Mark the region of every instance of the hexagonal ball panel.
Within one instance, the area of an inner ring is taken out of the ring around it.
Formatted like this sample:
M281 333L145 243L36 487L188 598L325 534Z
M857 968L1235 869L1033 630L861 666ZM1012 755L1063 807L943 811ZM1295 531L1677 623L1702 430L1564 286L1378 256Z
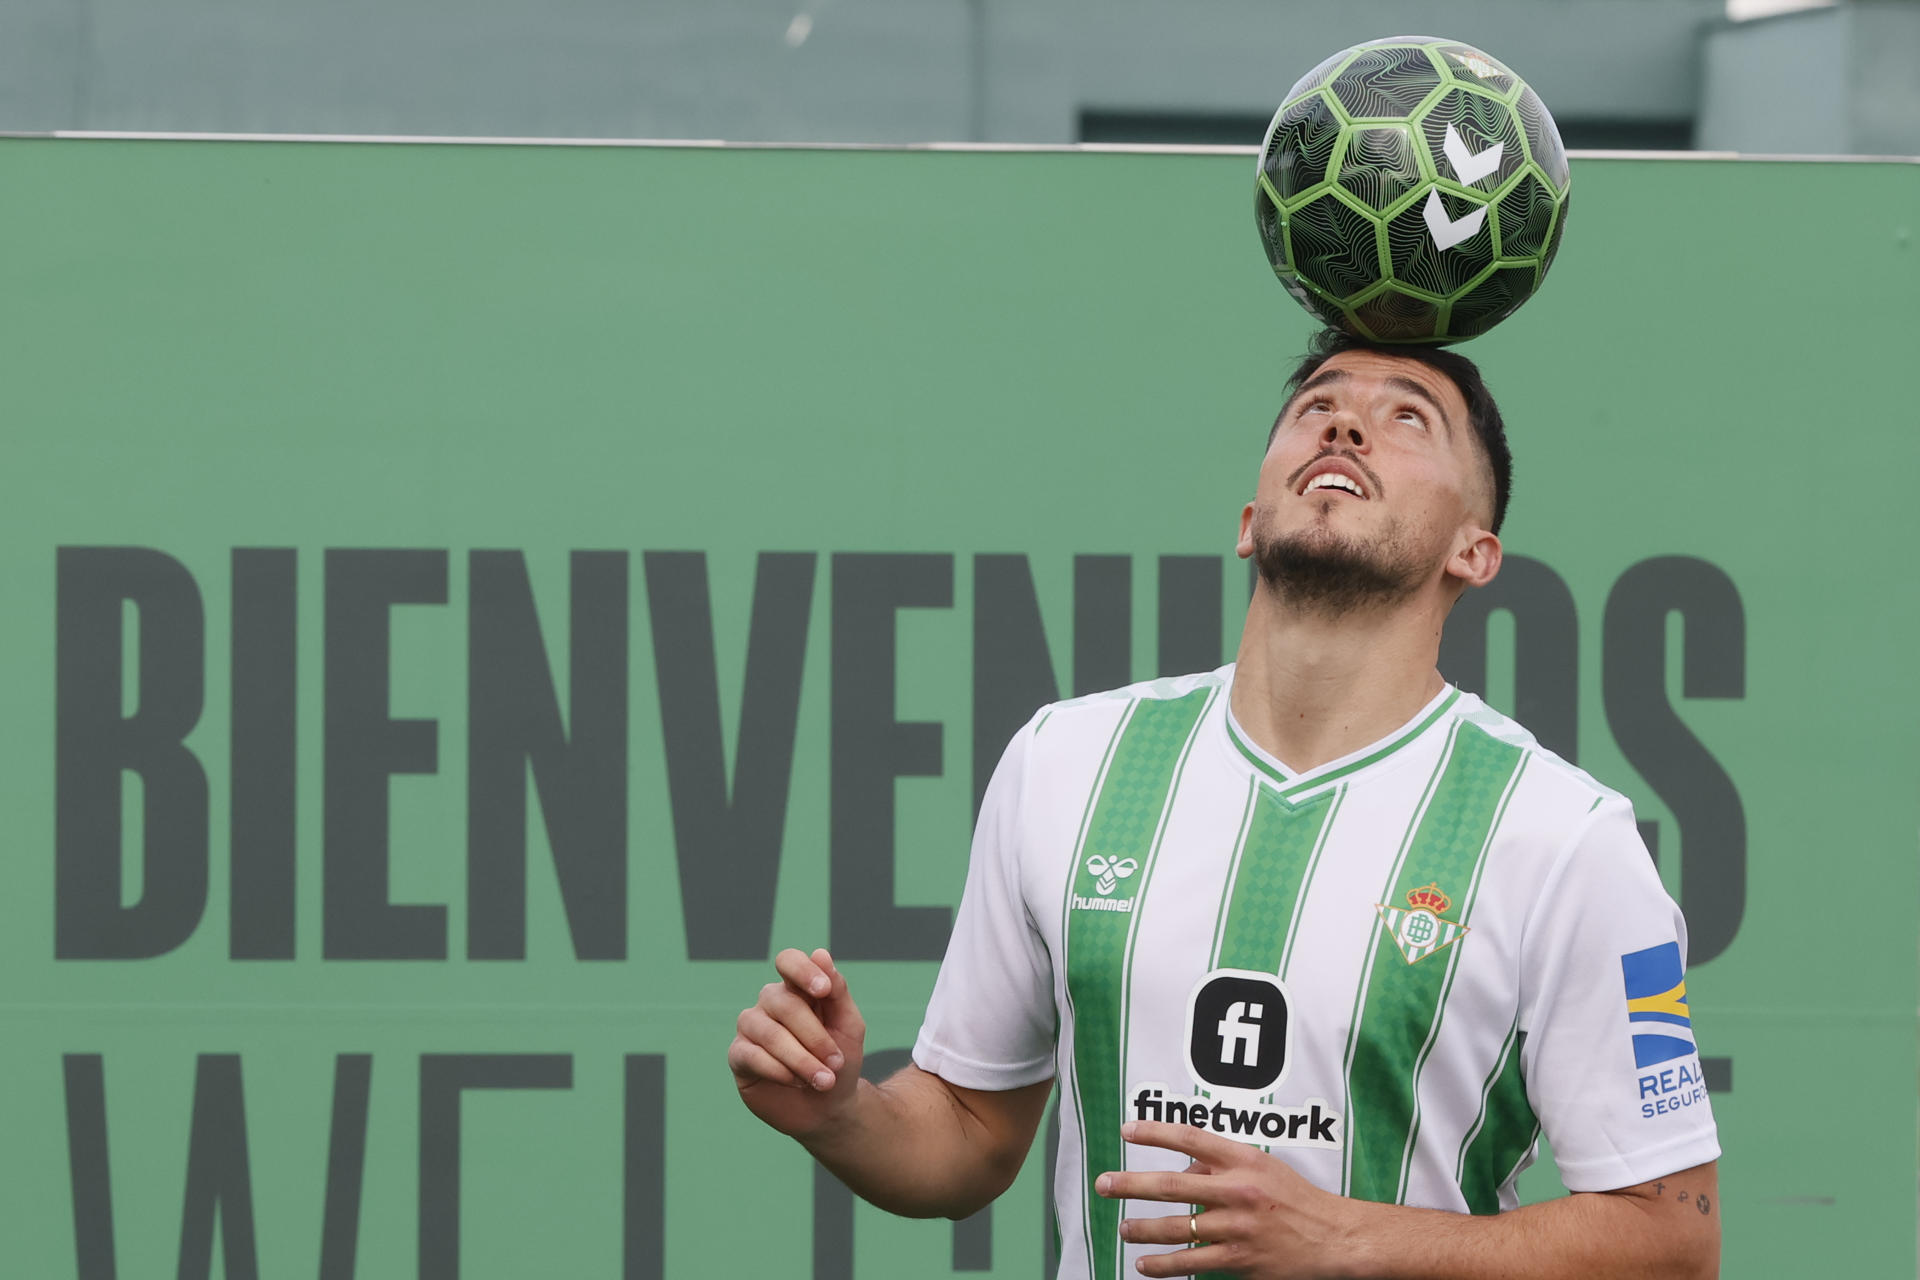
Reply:
M1488 278L1453 303L1447 326L1448 339L1464 339L1482 334L1514 311L1535 292L1538 277L1534 266L1526 264L1497 268Z
M1282 275L1279 281L1302 307L1323 324L1345 329L1351 328L1349 319L1341 306L1308 289L1296 276Z
M1284 204L1324 182L1341 126L1331 107L1321 95L1315 94L1292 104L1282 111L1271 132L1261 167Z
M1556 125L1544 104L1531 89L1523 90L1515 104L1524 129L1533 159L1554 186L1563 193L1568 189L1570 177L1565 151Z
M1291 263L1302 277L1334 298L1343 300L1374 286L1381 278L1374 219L1355 210L1329 192L1293 211L1286 220Z
M1443 250L1439 248L1426 217L1426 200L1413 202L1387 223L1388 248L1393 279L1425 291L1447 297L1462 288L1494 260L1491 216L1482 216L1472 234ZM1439 205L1449 224L1457 225L1472 217L1475 210L1488 207L1470 199L1440 193Z
M1435 336L1439 312L1438 304L1397 291L1390 287L1374 297L1352 306L1353 320L1371 336L1381 341L1413 341L1432 340Z
M1527 162L1517 113L1505 103L1461 88L1451 89L1421 115L1420 125L1437 175L1490 194L1504 184ZM1495 144L1501 147L1497 165L1488 173L1469 184L1444 151L1448 125L1455 127L1468 157L1480 157Z
M1554 214L1558 201L1535 171L1530 170L1522 175L1517 185L1498 201L1493 216L1497 221L1499 236L1499 254L1502 258L1513 259L1543 256L1554 225Z
M1277 271L1291 271L1291 261L1288 253L1281 214L1263 187L1256 185L1256 222L1264 249L1269 261Z
M1347 134L1346 148L1337 168L1337 183L1369 207L1378 210L1385 210L1423 181L1417 158L1416 143L1411 130L1404 126L1351 127Z
M1416 45L1387 45L1362 48L1348 65L1333 78L1328 88L1339 100L1346 113L1354 119L1405 117L1441 84L1441 76L1423 48Z
M1558 216L1554 223L1550 238L1541 259L1539 270L1541 280L1544 280L1547 271L1556 256L1570 211L1570 197L1562 197Z

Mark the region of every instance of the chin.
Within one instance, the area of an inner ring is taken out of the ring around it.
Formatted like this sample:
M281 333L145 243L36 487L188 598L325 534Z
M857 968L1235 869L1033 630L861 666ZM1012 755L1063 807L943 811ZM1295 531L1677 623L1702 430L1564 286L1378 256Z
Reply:
M1302 529L1283 532L1257 528L1252 559L1263 582L1288 601L1333 614L1368 605L1385 603L1413 595L1435 567L1431 557L1417 554L1391 525L1377 536L1363 540L1334 528L1323 518Z

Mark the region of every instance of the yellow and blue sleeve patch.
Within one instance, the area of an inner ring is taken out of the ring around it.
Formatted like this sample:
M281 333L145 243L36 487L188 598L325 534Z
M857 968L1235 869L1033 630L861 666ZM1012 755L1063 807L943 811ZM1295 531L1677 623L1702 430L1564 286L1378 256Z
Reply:
M1690 1032L1691 1025L1684 978L1684 968L1677 942L1671 942L1623 955L1621 959L1636 1066L1641 1068L1693 1054L1697 1050Z

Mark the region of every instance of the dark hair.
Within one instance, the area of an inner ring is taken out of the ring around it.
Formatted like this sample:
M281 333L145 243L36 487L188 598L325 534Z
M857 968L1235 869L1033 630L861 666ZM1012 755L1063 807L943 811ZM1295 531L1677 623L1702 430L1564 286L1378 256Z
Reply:
M1307 352L1286 383L1287 404L1291 402L1297 391L1332 356L1350 351L1367 351L1418 361L1448 377L1462 393L1476 441L1488 464L1493 482L1494 506L1491 531L1498 535L1507 511L1511 487L1512 458L1501 414L1476 365L1465 357L1440 347L1412 344L1381 344L1328 327L1315 335Z

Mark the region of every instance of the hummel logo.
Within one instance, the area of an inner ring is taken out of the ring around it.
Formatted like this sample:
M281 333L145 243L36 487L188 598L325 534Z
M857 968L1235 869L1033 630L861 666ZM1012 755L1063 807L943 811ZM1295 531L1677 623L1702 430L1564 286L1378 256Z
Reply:
M1462 184L1471 185L1496 171L1504 151L1504 141L1496 142L1485 150L1476 154L1469 151L1467 145L1454 124L1449 122L1443 142L1443 151L1456 177Z
M1101 855L1094 855L1087 860L1086 867L1087 871L1098 878L1095 888L1102 895L1111 895L1115 890L1118 880L1131 877L1139 866L1135 859L1129 858L1110 860Z
M1423 216L1437 251L1444 251L1470 238L1477 233L1485 219L1487 211L1485 206L1477 207L1456 221L1448 217L1437 189L1430 189L1423 211Z
M1443 142L1443 152L1458 181L1465 185L1472 185L1494 173L1498 168L1504 152L1504 141L1496 142L1479 153L1472 153L1454 124L1449 122ZM1486 219L1486 207L1478 207L1456 220L1449 217L1436 189L1430 189L1423 211L1423 217L1436 249L1442 252L1474 236Z

